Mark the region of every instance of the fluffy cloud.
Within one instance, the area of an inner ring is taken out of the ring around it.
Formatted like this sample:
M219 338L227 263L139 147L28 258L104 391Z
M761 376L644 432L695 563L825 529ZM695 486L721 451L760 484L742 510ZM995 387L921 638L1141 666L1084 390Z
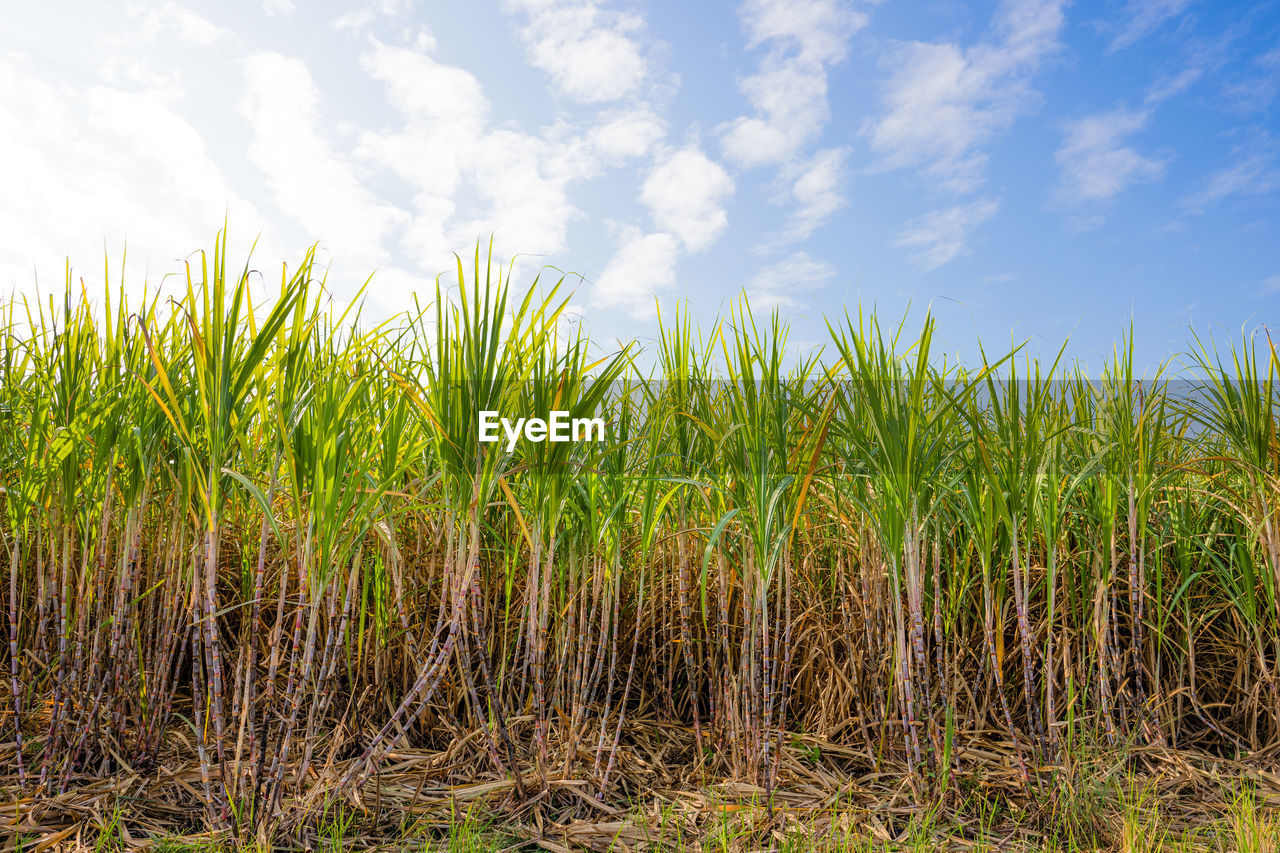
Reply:
M666 135L666 122L647 107L639 107L607 116L590 132L590 144L606 164L613 165L647 154Z
M913 261L919 270L928 272L952 260L964 252L971 232L996 214L1000 201L992 199L982 199L971 203L933 211L907 224L895 244L911 251Z
M350 256L357 264L372 268L383 256L382 244L392 231L409 219L404 211L379 199L362 184L352 163L338 152L318 131L319 93L308 70L300 60L265 51L251 55L243 65L247 92L241 103L241 111L254 132L248 148L249 159L262 170L277 208L300 223L307 233L323 240L337 253Z
M568 223L580 213L569 197L569 188L576 181L596 173L597 165L585 152L575 154L564 148L554 139L544 139L515 131L497 129L478 141L473 177L476 196L484 202L473 211L473 217L458 222L449 240L455 245L496 234L508 251L552 255L566 248Z
M723 168L711 160L699 149L692 147L670 153L650 171L642 189L641 200L649 209L658 228L676 235L687 249L694 251L705 249L717 239L727 226L727 215L721 203L734 189L733 182Z
M835 268L823 261L814 259L804 252L797 252L782 260L763 268L751 279L747 289L752 305L768 308L777 307L790 307L798 304L795 294L799 291L811 291L822 286L835 275Z
M1068 123L1064 140L1054 157L1062 173L1058 196L1069 204L1084 204L1106 202L1131 184L1158 179L1163 173L1168 161L1144 155L1124 143L1127 138L1143 128L1148 120L1148 113L1119 109L1108 112L1099 113Z
M159 4L130 6L127 13L136 21L129 38L153 41L160 37L172 35L181 41L204 47L211 46L230 35L228 30L215 24L197 13L170 0Z
M384 84L389 102L405 120L400 130L367 131L361 135L359 153L383 164L411 183L416 190L430 198L448 199L457 191L476 154L475 147L485 128L489 105L478 80L467 71L439 63L421 51L389 46L375 41L373 49L362 57L361 65L377 80Z
M399 175L413 189L411 220L402 235L402 245L426 270L448 269L451 251L495 234L503 252L553 254L566 248L569 223L580 214L569 195L575 184L648 153L666 132L665 123L645 105L609 111L584 124L555 123L536 135L508 127L491 127L489 103L477 78L463 69L441 63L428 54L429 42L418 48L393 47L376 41L361 61L366 70L386 87L387 97L402 121L397 128L363 132L357 153Z
M674 284L676 265L684 251L697 252L708 248L725 231L728 219L721 201L734 191L733 182L725 170L694 145L683 149L660 152L643 185L640 199L647 207L658 230L648 234L632 226L616 226L620 247L595 283L593 300L598 306L622 308L635 318L649 318L653 313L655 299Z
M790 195L796 206L789 219L783 234L783 241L793 242L806 239L833 214L844 205L845 199L838 190L845 177L845 166L849 152L845 147L820 150L801 167L790 188Z
M868 15L852 10L847 3L839 0L747 0L742 9L742 17L749 39L749 47L756 47L768 42L777 42L780 48L785 49L789 46L799 60L836 63L847 55L849 36L867 25Z
M827 94L827 68L846 57L850 36L866 24L867 15L853 11L842 0L803 0L789 3L782 0L748 0L740 13L748 36L748 48L769 45L758 72L742 80L740 88L757 115L739 117L722 128L725 154L734 162L745 167L782 163L796 156L805 144L818 135L830 116Z
M908 42L893 49L884 60L891 74L879 93L883 111L865 127L869 142L884 168L920 167L928 178L942 188L956 192L970 192L981 185L986 157L983 145L1010 125L1031 100L1030 77L1046 58L1059 48L1058 35L1063 23L1062 0L1005 0L996 15L989 40L967 48L953 43Z
M0 213L0 291L29 290L38 276L44 288L61 289L65 257L91 272L91 281L101 273L104 245L115 266L128 239L131 289L138 290L145 274L154 285L161 275L179 268L176 258L206 243L229 214L238 234L251 237L264 223L256 208L237 193L209 153L202 134L182 116L169 91L128 91L108 86L50 82L42 78L31 58L15 53L0 53L0 174L4 190Z
M726 158L741 168L776 166L778 183L786 188L781 196L795 205L782 229L761 247L765 252L806 238L845 202L838 188L843 179L847 148L831 148L806 156L806 148L820 136L829 119L828 69L846 58L852 36L867 25L868 15L852 8L846 0L746 0L740 13L750 49L768 47L755 73L743 79L739 87L756 114L738 117L719 128Z
M803 145L819 132L829 117L826 74L813 68L771 59L759 73L744 80L741 87L748 100L761 113L753 117L741 117L731 122L724 130L724 151L729 158L740 166L751 167L780 163L795 155Z
M897 45L883 58L889 74L880 91L881 112L864 125L864 131L882 169L917 168L935 189L955 195L975 194L985 182L986 144L1003 131L1035 100L1030 80L1045 60L1061 47L1058 37L1064 21L1064 0L1002 0L985 39L968 47L949 42L908 42ZM932 211L906 225L895 244L911 250L913 262L921 270L930 271L962 254L971 231L995 214L999 202L985 199Z
M529 62L549 75L556 89L566 97L585 103L616 101L637 91L648 73L648 65L635 35L644 29L644 20L639 16L604 9L594 0L510 0L508 8L527 14L527 25L520 30Z
M621 247L596 281L593 290L593 303L599 307L623 309L635 319L649 319L655 314L655 299L673 286L675 279L675 267L680 255L680 241L672 235L663 232L644 234L637 229L623 229Z

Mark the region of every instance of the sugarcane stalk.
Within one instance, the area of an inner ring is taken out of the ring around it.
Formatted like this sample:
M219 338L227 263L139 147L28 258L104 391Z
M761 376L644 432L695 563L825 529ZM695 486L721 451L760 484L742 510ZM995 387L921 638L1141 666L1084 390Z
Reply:
M18 624L17 583L20 547L20 539L15 535L10 561L9 596L9 657L11 689L11 697L13 705L15 742L15 755L19 787L25 787L26 777L23 753L23 739L22 722L23 718L22 695L19 685L18 648L19 628Z

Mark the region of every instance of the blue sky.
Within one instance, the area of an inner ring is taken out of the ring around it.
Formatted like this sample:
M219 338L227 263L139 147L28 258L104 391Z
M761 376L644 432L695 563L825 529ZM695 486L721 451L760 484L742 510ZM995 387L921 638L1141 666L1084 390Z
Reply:
M339 298L349 296L373 269L369 312L386 314L407 306L459 252L494 233L499 256L522 253L515 277L529 281L543 263L576 272L573 310L597 340L653 336L655 303L668 311L681 299L706 326L745 290L757 312L781 310L799 347L824 340L823 314L874 307L885 321L937 313L943 349L973 359L979 337L992 347L1023 338L1050 355L1070 335L1070 356L1096 364L1133 320L1142 361L1149 364L1182 347L1189 326L1227 336L1280 317L1280 4L1161 0L947 2L533 0L334 3L266 0L258 3L41 3L9 9L0 39L0 289L60 286L66 255L91 285L101 280L103 245L117 262L127 240L130 282L155 281L211 238L226 213L241 252L260 234L256 263L267 270L319 240Z

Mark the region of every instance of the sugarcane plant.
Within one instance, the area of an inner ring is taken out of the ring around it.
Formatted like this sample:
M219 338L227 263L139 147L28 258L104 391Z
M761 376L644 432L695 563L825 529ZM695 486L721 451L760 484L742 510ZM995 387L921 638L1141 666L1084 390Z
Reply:
M573 317L575 279L549 269L525 281L480 244L411 309L375 321L362 311L363 284L345 302L310 250L289 266L235 265L225 232L175 276L131 290L126 270L104 265L101 289L67 271L56 299L15 296L0 304L0 518L7 630L0 772L19 810L136 773L208 830L262 845L340 808L373 813L383 793L436 803L448 787L472 782L516 812L583 821L636 802L660 762L680 784L738 786L767 805L808 772L832 779L864 770L934 803L960 796L955 777L1001 755L1024 802L1071 793L1089 750L1151 749L1262 756L1280 740L1280 358L1262 331L1228 343L1193 337L1184 360L1140 370L1132 330L1096 370L1009 345L968 366L942 355L934 317L883 324L870 312L842 315L819 346L794 346L781 312L758 316L744 297L702 331L686 305L658 311L656 344L597 343ZM600 422L566 442L529 430L492 432L491 417ZM419 773L422 788L404 794L403 772Z

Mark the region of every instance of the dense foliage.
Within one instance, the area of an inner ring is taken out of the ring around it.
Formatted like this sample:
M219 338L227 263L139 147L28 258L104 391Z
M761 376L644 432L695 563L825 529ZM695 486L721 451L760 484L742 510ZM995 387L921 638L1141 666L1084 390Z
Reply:
M809 732L841 746L844 770L894 768L918 791L937 790L960 763L982 760L977 739L1003 740L1029 786L1085 745L1144 744L1236 755L1280 743L1280 359L1264 333L1248 334L1224 350L1194 338L1184 359L1142 379L1123 345L1098 376L1014 351L979 365L950 367L932 351L932 319L914 337L864 316L834 318L822 352L797 356L779 316L758 320L744 301L702 337L682 312L663 321L657 346L603 349L566 322L564 285L513 287L481 252L423 308L376 327L331 308L311 256L286 272L265 308L250 305L251 268L232 269L222 237L212 255L193 258L186 282L131 304L109 286L97 300L70 282L58 302L7 301L0 310L0 475L7 629L3 769L13 787L39 797L193 756L201 771L190 801L211 825L267 826L291 803L358 794L406 746L450 748L449 779L509 779L512 798L626 799L625 754L639 720L689 732L662 758L692 778L735 778L769 791L786 782L781 756ZM608 421L606 442L481 444L477 420L484 409L512 417L563 411Z

